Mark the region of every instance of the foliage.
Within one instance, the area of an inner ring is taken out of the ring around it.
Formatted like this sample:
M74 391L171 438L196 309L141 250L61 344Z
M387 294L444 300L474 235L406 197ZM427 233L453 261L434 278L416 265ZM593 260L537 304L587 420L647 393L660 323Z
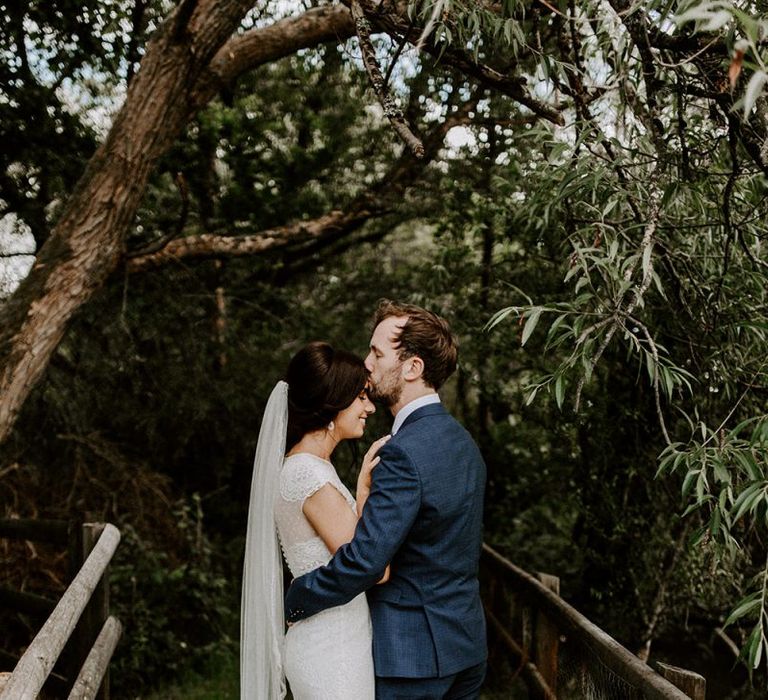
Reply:
M456 290L447 306L463 336L461 376L468 385L462 419L479 438L488 463L487 536L528 569L556 572L563 580L562 589L577 606L637 651L653 638L685 634L687 616L711 615L726 606L746 580L744 556L718 566L710 546L685 550L689 527L676 516L680 501L671 484L653 481L659 433L655 417L655 400L620 347L609 347L598 370L600 385L586 384L579 414L557 411L562 402L552 386L531 403L523 388L536 386L550 370L552 358L573 354L572 346L549 348L546 334L533 330L524 316L511 325L516 310L508 310L506 320L485 331L486 322L510 295L534 297L540 302L525 309L561 308L573 280L563 283L562 260L571 258L557 227L561 218L554 212L547 227L529 208L540 206L547 191L549 206L556 207L549 170L540 171L542 134L519 137L513 130L473 129L482 156L476 170L464 173L463 186L453 186L454 196L440 217L442 233L432 286L424 289L434 304L436 294ZM519 158L508 164L500 154L516 149ZM647 571L664 571L660 578L648 577ZM450 183L456 175L449 170L444 178ZM626 343L638 356L634 342ZM492 103L485 117L494 115Z
M93 151L123 89L121 85L132 71L145 38L168 7L167 2L127 2L120 0L75 2L60 0L50 3L6 3L0 10L3 29L0 33L0 138L4 145L0 158L0 216L8 211L17 213L31 229L39 247L46 239L61 202L71 191Z
M184 674L174 683L166 685L146 696L147 700L237 700L239 696L239 654L230 652L215 652L198 667Z
M234 647L231 630L237 629L236 611L229 607L231 596L230 584L217 570L215 553L203 530L201 502L199 497L194 497L192 503L178 503L173 512L179 532L186 540L188 554L180 561L174 561L169 552L140 536L129 523L123 524L121 543L110 571L110 582L115 611L124 626L125 634L115 657L112 683L116 695L134 693L147 685L148 679L155 684L202 667L218 649Z
M575 96L571 130L530 129L535 142L527 153L527 177L506 176L518 195L514 205L528 231L563 241L554 256L564 285L552 299L536 299L529 285L516 285L510 295L521 301L498 312L488 326L492 332L513 319L521 323L520 345L532 342L543 325L547 330L541 346L551 359L548 367L527 381L527 402L548 391L562 410L569 401L581 422L591 418L583 413L583 397L617 391L630 376L645 380L650 396L643 402L656 419L656 431L648 426L647 445L660 456L660 473L680 469L683 499L693 502L699 534L705 529L725 547L713 550L723 568L731 567L737 554L757 569L757 590L739 603L729 619L758 613L744 651L751 669L757 667L766 638L763 586L765 521L763 517L762 430L765 384L765 260L762 248L766 176L739 138L739 124L726 109L721 117L708 111L708 98L664 88L681 81L681 65L660 63L649 76L647 62L620 60L610 33L616 19L599 15L586 22L581 9L570 15L571 37L559 71ZM618 376L611 358L622 357L624 367ZM746 440L741 433L753 421L757 426ZM755 22L744 30L751 36L759 30ZM744 100L755 102L748 85ZM661 27L664 16L652 20Z
M684 28L693 22L695 32L707 34L724 34L733 48L733 58L729 71L729 78L732 84L736 82L744 66L749 69L750 75L743 95L736 105L743 109L745 119L750 116L758 100L763 93L765 84L768 79L768 71L763 45L768 27L768 22L763 14L756 14L757 5L750 2L723 2L719 0L690 0L681 2L674 20L678 27Z

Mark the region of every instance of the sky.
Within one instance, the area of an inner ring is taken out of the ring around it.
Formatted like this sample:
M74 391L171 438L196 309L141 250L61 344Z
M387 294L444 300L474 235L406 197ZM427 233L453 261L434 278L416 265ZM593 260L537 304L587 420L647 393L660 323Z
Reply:
M29 272L34 262L35 242L29 227L13 213L8 213L0 219L0 300L5 299L13 293L21 281Z

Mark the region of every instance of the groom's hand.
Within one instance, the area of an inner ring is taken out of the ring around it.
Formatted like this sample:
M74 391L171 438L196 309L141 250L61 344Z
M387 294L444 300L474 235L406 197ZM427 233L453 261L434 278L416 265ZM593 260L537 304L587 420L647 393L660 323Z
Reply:
M289 627L304 618L304 612L303 608L296 605L292 606L289 601L293 592L295 595L296 589L295 583L300 577L292 579L286 592L284 603L286 623Z

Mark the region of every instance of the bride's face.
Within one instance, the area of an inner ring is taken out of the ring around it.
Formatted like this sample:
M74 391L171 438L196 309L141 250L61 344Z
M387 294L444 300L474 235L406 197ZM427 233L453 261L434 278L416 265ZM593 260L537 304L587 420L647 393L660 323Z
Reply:
M367 417L371 414L375 412L375 407L368 395L368 388L366 387L353 401L348 407L339 412L334 420L336 434L339 440L361 438L364 432Z

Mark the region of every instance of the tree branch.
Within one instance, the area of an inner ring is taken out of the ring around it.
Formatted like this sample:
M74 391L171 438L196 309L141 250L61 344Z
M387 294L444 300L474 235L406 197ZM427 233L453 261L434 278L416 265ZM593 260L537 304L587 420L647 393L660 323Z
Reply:
M189 258L231 257L256 255L295 244L315 240L337 241L358 229L371 218L386 213L401 199L404 192L423 172L427 164L436 157L448 131L455 126L466 122L468 113L477 105L474 100L464 104L443 122L433 129L424 142L424 157L418 158L409 151L404 152L381 180L356 196L344 210L333 210L311 220L297 222L261 231L250 235L234 236L219 234L205 234L189 236L171 241L161 250L145 255L134 257L127 261L128 271L141 271L157 267L172 261Z
M525 77L503 74L483 63L477 63L469 52L440 43L436 43L433 36L423 37L422 48L445 64L476 80L481 84L494 89L509 96L542 118L555 124L564 125L564 120L559 109L534 98L525 89ZM393 36L401 37L416 46L423 34L423 27L415 26L408 16L405 2L377 2L377 0L342 0L347 5L351 5L353 1L359 3L371 23Z
M374 90L386 116L396 132L416 157L421 158L424 154L424 147L420 140L414 133L406 121L402 112L396 104L389 91L379 68L370 36L370 25L358 1L352 0L351 7L352 16L355 22L356 30L360 45L364 64Z
M659 118L659 107L656 99L656 95L659 85L653 53L648 34L648 24L646 20L646 16L640 8L631 5L628 0L608 0L610 4L627 30L640 55L643 77L646 88L645 93L650 115L649 126L658 155L662 158L667 151L662 132L664 127Z
M241 75L268 63L293 54L302 49L315 47L326 42L341 42L355 35L355 27L348 8L337 5L313 8L296 17L289 17L262 28L253 29L241 35L235 35L225 43L212 60L208 69L200 78L191 92L190 106L193 111L203 106L224 87L228 87Z

